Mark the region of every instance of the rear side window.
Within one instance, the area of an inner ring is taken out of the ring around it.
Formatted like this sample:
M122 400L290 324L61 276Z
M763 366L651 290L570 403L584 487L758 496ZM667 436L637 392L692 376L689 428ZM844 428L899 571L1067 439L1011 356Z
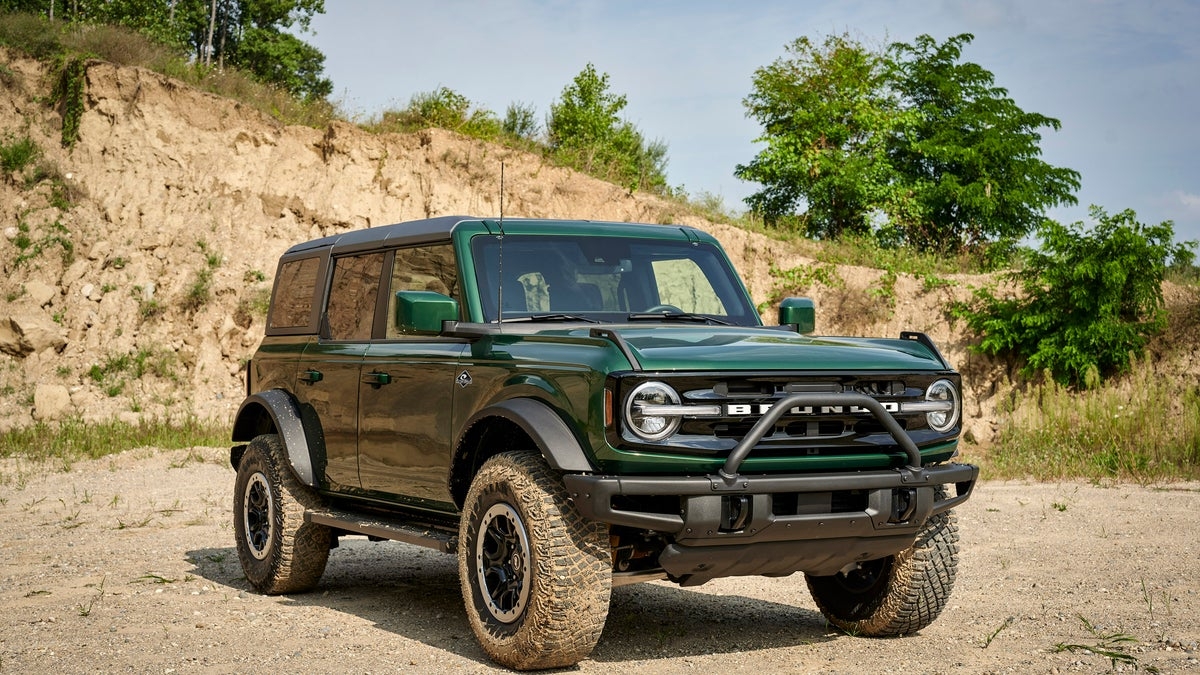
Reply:
M328 315L329 337L334 340L371 340L382 270L383 252L365 255L344 257L335 260L328 305Z
M268 321L268 330L305 328L310 325L320 264L319 256L286 262L280 267L275 286L275 294Z

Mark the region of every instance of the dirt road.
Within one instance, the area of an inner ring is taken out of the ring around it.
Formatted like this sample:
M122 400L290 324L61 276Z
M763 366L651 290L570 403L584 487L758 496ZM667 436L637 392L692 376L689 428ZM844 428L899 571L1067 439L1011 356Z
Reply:
M333 553L322 583L313 594L268 598L251 592L242 576L232 541L230 498L233 475L222 447L187 451L136 451L75 466L66 473L16 460L0 460L0 519L6 532L0 540L0 673L496 672L470 634L460 599L453 557L414 547L349 538ZM689 590L658 582L615 589L605 631L591 659L581 662L577 672L745 673L804 672L837 673L1048 673L1150 670L1200 673L1200 485L1098 487L1085 484L985 483L959 513L962 552L957 586L943 617L917 636L883 641L829 631L809 597L802 577L725 579Z

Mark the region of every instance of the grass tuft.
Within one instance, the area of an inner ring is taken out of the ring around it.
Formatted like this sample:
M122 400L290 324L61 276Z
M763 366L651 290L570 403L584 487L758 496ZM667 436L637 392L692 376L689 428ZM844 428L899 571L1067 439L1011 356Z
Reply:
M228 444L228 430L225 425L191 416L178 420L144 420L135 424L112 420L100 422L88 422L78 419L70 419L55 423L38 422L32 425L0 433L0 457L20 456L35 461L57 461L65 467L78 460L95 459L141 447L152 447L170 450L197 447L223 446Z
M1162 377L1146 359L1135 359L1131 374L1085 391L1074 391L1045 378L1045 382L1017 395L1023 398L985 460L985 471L989 478L1032 478L1040 480L1058 480L1072 478L1129 480L1144 484L1162 481L1200 478L1200 387L1194 384L1180 388L1178 379Z

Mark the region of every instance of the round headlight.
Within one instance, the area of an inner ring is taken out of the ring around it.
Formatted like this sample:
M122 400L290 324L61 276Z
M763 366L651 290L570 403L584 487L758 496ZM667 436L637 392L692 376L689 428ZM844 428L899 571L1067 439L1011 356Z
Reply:
M629 427L637 436L649 441L658 441L670 436L678 429L681 418L676 414L666 414L655 409L666 406L679 406L680 398L673 388L663 383L651 381L643 383L634 388L626 400L625 409L625 418Z
M939 432L947 432L957 425L960 417L961 405L959 392L949 380L942 379L934 382L926 391L925 400L934 403L940 403L942 409L929 411L926 415L929 428Z

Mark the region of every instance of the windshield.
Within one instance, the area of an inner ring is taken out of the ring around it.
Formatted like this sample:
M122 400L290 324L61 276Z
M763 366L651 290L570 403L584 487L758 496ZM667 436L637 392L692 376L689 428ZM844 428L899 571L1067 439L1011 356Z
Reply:
M475 270L486 321L494 322L502 319L497 309L502 301L504 322L543 315L611 322L646 319L647 314L662 314L664 321L684 317L711 317L718 322L739 325L760 325L759 317L723 253L712 244L652 239L550 235L507 235L502 238L482 235L471 240Z

